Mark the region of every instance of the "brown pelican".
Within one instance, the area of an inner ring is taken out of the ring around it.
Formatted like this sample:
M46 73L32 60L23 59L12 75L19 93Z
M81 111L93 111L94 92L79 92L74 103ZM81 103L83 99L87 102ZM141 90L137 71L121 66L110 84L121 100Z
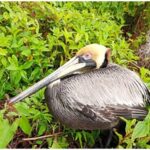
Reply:
M96 44L92 44L81 48L73 58L53 73L43 79L37 83L10 100L9 103L14 103L21 100L30 95L34 93L38 90L46 86L45 97L49 108L51 112L59 121L68 126L75 129L85 129L89 130L98 129L109 129L114 127L119 123L120 117L124 117L128 119L135 118L140 120L144 118L147 114L146 105L150 103L150 94L148 89L136 73L128 69L115 64L109 62L110 58L110 49L104 46Z

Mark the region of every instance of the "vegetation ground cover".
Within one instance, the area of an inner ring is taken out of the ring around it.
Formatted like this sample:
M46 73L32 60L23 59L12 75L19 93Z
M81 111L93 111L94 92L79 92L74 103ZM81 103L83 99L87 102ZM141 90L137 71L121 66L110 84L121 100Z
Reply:
M150 87L150 72L149 68L136 65L139 58L136 52L138 48L145 40L145 34L150 25L150 2L0 2L0 86L0 148L23 148L69 148L80 147L87 148L98 147L100 137L103 141L103 133L100 131L82 131L70 129L61 125L53 119L53 117L49 112L44 100L44 88L23 102L18 103L14 106L10 107L5 103L7 99L16 95L45 76L51 73L68 60L82 47L91 43L98 43L106 46L112 48L112 61L125 67L127 67L137 72L146 84ZM116 129L115 132L118 137L118 143L115 147L120 148L150 148L150 115L147 115L144 121L130 120L123 119L126 123L124 135ZM45 135L55 135L48 138L36 138L33 140L23 139L26 138L37 137ZM114 148L114 144L109 146Z

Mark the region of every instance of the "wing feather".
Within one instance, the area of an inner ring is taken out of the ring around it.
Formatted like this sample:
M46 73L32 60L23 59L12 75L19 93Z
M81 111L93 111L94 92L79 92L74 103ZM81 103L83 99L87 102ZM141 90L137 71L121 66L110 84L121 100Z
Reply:
M121 105L102 108L92 107L93 106L79 104L80 107L77 108L77 111L79 111L80 115L83 115L88 118L94 121L99 122L111 122L115 120L115 119L120 117L124 117L128 119L130 119L134 118L140 120L141 120L146 116L148 112L143 108L139 107L140 108L130 108L126 106L121 106Z
M78 110L78 112L92 119L97 119L105 121L105 119L108 119L107 121L111 121L111 118L118 117L122 116L128 118L137 118L139 119L144 117L147 113L147 111L143 109L150 100L150 96L149 92L147 88L141 80L136 73L125 68L119 66L115 64L111 64L106 68L101 68L92 72L87 73L79 75L73 76L69 78L62 80L60 90L60 96L63 103L75 111ZM107 118L106 117L107 114Z

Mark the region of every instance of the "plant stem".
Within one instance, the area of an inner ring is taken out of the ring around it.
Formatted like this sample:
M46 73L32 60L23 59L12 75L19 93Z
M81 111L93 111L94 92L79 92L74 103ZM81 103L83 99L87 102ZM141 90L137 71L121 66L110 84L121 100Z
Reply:
M37 140L41 139L46 138L57 136L60 136L58 135L62 134L62 132L57 132L59 133L49 134L51 135L46 135L38 137L26 138L21 139L24 141L30 141Z

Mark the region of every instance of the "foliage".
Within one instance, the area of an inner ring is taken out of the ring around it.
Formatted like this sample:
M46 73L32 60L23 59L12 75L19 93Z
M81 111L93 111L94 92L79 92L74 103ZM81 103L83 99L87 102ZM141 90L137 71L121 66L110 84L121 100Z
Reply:
M1 113L0 116L0 134L1 132L0 139L0 148L5 148L9 143L12 139L14 134L15 134L16 131L18 127L19 120L18 118L14 120L15 121L11 124L8 123L10 122L6 119L3 119L3 115Z
M138 122L134 119L130 121L123 118L122 118L126 123L126 127L125 132L126 130L126 135L123 137L121 134L117 133L115 134L118 134L119 140L118 148L144 148L142 147L146 148L150 148L149 142L150 140L150 110L149 113L145 119L143 120L145 121L138 121Z
M126 2L121 3L103 2L50 2L1 2L0 5L0 86L0 101L3 102L8 95L12 97L52 72L72 57L76 51L87 44L94 43L98 43L110 47L112 50L112 60L121 65L127 66L138 59L131 48L131 42L124 40L122 27L126 26L126 15L134 17L139 9L143 7L146 2ZM90 132L86 131L77 131L69 129L65 127L61 127L53 118L44 102L44 88L31 97L26 99L24 102L17 103L14 107L10 108L6 105L0 112L0 148L9 147L11 148L20 129L23 134L21 138L29 137L33 137L56 133L60 131L64 134L45 139L27 142L25 146L36 148L39 147L64 148L71 147L94 147L96 141L99 137L101 135L99 131L94 131ZM146 118L145 121L136 123L136 120L128 121L126 119L126 135L130 132L129 136L122 137L119 133L115 132L126 144L125 146L121 144L117 146L126 148L131 147L135 144L136 146L146 148L150 146L146 143L149 134L148 123L149 118ZM150 85L149 72L146 68L141 68L140 73L143 80ZM138 133L141 128L145 129L142 133ZM136 41L136 46L140 43ZM133 124L135 128L130 128ZM71 138L72 146L69 142Z

